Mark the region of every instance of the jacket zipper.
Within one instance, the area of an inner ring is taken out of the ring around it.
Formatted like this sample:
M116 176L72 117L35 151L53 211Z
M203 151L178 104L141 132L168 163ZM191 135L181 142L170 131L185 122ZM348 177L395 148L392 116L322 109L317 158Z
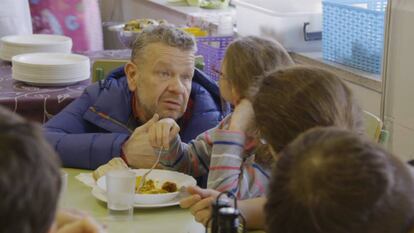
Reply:
M90 107L89 109L93 112L97 114L99 116L116 124L119 126L120 126L128 130L128 132L132 133L134 132L130 129L124 124L112 118L108 115L104 113L100 112L95 109L95 107Z

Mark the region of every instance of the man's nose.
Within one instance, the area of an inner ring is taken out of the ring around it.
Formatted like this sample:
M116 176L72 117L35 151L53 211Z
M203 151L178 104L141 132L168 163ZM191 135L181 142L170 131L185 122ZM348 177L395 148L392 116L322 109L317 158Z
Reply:
M170 91L177 93L183 93L185 89L185 86L182 81L180 77L179 76L175 76L174 78L170 80L170 83L168 87Z

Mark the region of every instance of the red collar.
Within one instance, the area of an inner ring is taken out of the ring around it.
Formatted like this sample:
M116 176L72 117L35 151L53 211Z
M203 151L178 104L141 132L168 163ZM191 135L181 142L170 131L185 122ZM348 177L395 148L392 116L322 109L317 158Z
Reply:
M183 123L185 123L189 122L192 116L193 104L194 106L194 101L190 98L188 101L186 110L182 117Z

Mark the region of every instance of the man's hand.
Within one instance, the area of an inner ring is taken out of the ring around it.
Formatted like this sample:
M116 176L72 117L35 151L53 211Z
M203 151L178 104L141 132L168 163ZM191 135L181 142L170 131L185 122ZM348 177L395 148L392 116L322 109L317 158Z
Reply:
M207 225L208 221L211 217L212 213L212 204L216 199L220 192L210 189L203 189L196 186L189 186L186 191L192 195L185 198L180 201L180 208L189 208L190 211L195 218L196 221L201 223L205 226Z
M250 101L246 99L242 99L239 104L235 107L233 114L231 116L231 120L229 128L229 130L240 131L245 133L254 126L254 113L252 105Z
M135 142L137 137L142 134L147 134L149 130L152 126L154 124L157 122L158 122L159 116L158 114L154 114L154 116L148 121L144 124L139 127L136 128L129 138L124 144L123 151L124 149L124 153L130 152L127 150L132 148L129 147L133 147L133 145Z
M174 119L170 118L164 118L155 123L150 126L148 131L150 143L152 147L168 149L170 144L170 141L175 138L178 134L180 130L180 128Z
M148 131L151 126L156 122L157 122L159 118L158 114L155 114L152 119L151 119L143 125L135 129L130 137L123 145L122 149L125 156L130 166L136 168L149 168L155 163L156 159L153 148L150 144ZM157 167L161 169L161 166Z

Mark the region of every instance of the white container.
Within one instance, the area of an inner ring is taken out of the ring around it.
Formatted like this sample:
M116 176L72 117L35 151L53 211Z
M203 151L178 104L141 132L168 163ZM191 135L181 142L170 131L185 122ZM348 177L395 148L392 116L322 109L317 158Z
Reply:
M69 37L59 35L37 34L32 34L28 35L14 35L2 37L0 40L0 58L7 61L11 61L13 56L29 53L45 53L49 52L58 53L71 53L72 45L72 39Z
M231 15L222 15L221 17L220 15L219 22L217 32L218 35L221 36L232 36L234 31L233 28L233 19Z
M253 35L272 38L278 40L288 51L305 52L321 51L321 40L312 40L313 36L319 37L322 27L322 7L321 0L297 0L293 1L277 0L263 0L259 1L245 0L234 0L233 2L236 6L236 15L237 31L240 36ZM304 29L305 23L309 23L306 29L307 34L305 34Z

